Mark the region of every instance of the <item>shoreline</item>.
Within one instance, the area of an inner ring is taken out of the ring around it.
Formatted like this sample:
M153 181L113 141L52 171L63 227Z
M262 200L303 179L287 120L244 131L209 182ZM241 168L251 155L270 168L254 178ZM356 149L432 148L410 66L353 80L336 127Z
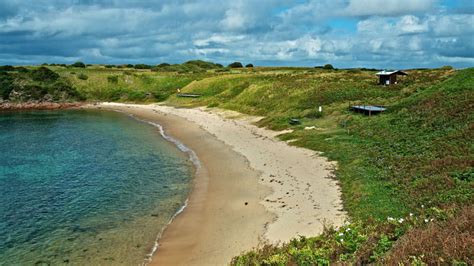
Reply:
M138 108L127 108L131 106L111 107L101 105L89 107L102 109L119 111L149 123L157 123L163 127L167 136L171 136L195 152L201 163L201 167L197 168L187 205L183 212L175 216L171 223L165 228L161 235L158 248L149 265L218 265L227 264L233 256L240 254L244 250L249 250L258 245L265 232L265 224L275 217L259 203L267 195L271 193L270 189L258 183L259 173L251 169L247 160L197 125L177 116L158 113L152 110L142 110Z
M4 103L0 103L0 111L19 111L50 110L67 109L71 109L80 108L83 106L88 105L88 103L82 102L34 102L14 103L10 103L6 102Z
M146 105L103 103L89 108L112 110L126 113L151 124L156 122L163 127L167 135L171 136L194 151L202 163L202 169L197 169L187 207L169 223L160 236L158 251L153 255L150 265L219 265L229 263L231 258L264 242L275 243L287 241L299 235L315 235L321 232L327 223L337 226L341 225L345 218L337 182L330 178L335 165L315 152L291 146L274 137L280 133L256 127L252 124L261 118L240 115L236 112L202 108L192 109L180 109L159 105ZM234 190L238 193L228 193Z

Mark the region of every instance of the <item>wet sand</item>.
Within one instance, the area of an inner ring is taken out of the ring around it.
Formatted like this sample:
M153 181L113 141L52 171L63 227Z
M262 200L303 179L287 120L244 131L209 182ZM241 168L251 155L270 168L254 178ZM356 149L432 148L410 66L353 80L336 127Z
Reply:
M240 115L234 112L215 109L181 109L159 105L142 105L103 103L100 108L123 111L144 120L159 123L164 127L166 134L174 137L193 150L201 162L194 180L194 188L190 196L187 208L173 220L161 236L158 249L151 261L151 265L227 265L232 257L257 246L259 242L266 241L275 243L288 240L299 235L315 235L321 232L325 224L341 225L345 218L340 197L340 192L336 181L330 178L334 163L328 161L316 152L291 146L275 138L278 133L282 133L256 127L252 124L260 118Z

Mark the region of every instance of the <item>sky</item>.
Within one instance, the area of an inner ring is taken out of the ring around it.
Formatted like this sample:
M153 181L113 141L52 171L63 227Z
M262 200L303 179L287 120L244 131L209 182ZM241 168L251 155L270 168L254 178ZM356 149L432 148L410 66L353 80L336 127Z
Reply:
M199 1L173 0L0 0L0 64L25 65L48 63L72 63L76 61L95 64L178 63L198 59L227 64L236 61L262 66L314 66L328 64L341 68L359 67L398 68L438 67L448 65L461 68L474 66L474 0L275 0L207 0Z

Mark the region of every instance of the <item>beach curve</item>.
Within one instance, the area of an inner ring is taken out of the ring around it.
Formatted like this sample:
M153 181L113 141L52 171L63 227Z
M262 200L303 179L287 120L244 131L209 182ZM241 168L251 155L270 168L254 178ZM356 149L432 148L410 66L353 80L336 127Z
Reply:
M341 194L337 182L330 178L335 165L316 152L291 146L275 137L281 133L261 128L253 124L261 118L247 116L234 112L217 109L197 108L192 109L178 108L155 104L146 105L108 103L100 103L99 107L128 113L146 121L156 121L166 129L167 133L182 142L196 152L204 167L197 172L187 209L173 220L160 239L158 252L152 258L151 265L220 265L228 263L232 257L252 248L265 241L273 243L287 241L299 235L310 236L320 234L327 223L339 227L344 221L346 216L342 208ZM230 188L235 193L229 193Z

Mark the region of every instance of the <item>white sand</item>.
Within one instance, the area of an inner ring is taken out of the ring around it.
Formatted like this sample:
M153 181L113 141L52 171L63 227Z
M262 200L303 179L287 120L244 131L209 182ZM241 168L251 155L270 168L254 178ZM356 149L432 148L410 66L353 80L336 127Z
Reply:
M324 224L340 225L344 222L345 214L342 210L341 194L337 182L331 178L331 172L336 165L312 150L291 146L283 141L278 140L275 136L282 133L258 127L252 124L261 118L245 116L235 112L203 108L189 109L175 108L156 104L154 105L127 105L136 107L152 109L167 114L171 114L182 117L198 125L242 155L249 161L252 168L261 172L260 183L272 188L273 192L261 202L269 211L276 214L277 218L268 225L265 235L266 239L271 242L287 241L299 235L310 236L321 233ZM104 106L122 105L114 103L103 103Z

